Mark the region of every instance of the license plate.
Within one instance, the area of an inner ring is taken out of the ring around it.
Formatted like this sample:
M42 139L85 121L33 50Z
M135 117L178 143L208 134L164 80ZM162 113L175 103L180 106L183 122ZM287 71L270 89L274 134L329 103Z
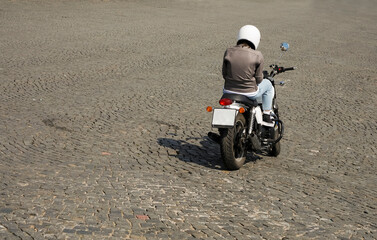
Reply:
M222 128L229 128L234 126L235 122L236 114L237 114L237 110L233 109L214 109L212 121L212 127L216 127L217 128L221 127Z

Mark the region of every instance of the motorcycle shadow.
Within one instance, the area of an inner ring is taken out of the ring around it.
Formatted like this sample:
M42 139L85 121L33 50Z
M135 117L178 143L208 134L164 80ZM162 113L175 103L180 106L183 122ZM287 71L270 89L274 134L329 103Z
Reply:
M201 138L188 138L184 140L180 140L169 138L158 138L158 144L166 148L168 148L167 152L169 156L172 156L184 162L197 164L208 168L220 170L227 170L222 160L220 152L220 146L216 143L211 140L207 137ZM261 157L257 155L249 153L246 160L245 165L249 162L254 162L259 159L261 159ZM196 143L200 140L199 145Z

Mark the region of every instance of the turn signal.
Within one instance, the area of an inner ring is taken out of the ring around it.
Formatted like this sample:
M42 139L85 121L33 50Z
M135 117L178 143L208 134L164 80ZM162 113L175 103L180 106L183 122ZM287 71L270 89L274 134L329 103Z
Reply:
M232 100L227 98L222 98L224 99L220 99L219 104L223 106L231 105L233 102Z
M239 110L239 114L240 112L241 114L245 112L245 110L242 106Z
M207 112L212 112L212 110L213 110L211 106L209 106L206 108Z

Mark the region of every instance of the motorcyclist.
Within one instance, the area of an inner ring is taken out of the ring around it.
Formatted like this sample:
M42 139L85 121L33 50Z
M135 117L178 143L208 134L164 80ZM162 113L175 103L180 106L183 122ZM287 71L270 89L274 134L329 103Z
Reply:
M269 126L273 126L272 116L274 115L272 111L272 103L274 95L274 89L270 81L266 79L263 79L263 73L264 59L262 53L256 50L260 42L261 34L257 27L250 25L244 25L239 31L237 42L236 46L228 48L225 52L223 60L222 73L225 81L223 91L223 93L232 93L244 95L253 100L255 100L262 97L263 121Z

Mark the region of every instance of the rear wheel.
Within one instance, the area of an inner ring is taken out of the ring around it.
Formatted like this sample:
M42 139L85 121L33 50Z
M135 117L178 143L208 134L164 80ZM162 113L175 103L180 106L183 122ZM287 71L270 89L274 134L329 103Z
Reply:
M246 159L246 141L245 124L246 122L244 117L242 114L238 114L236 118L235 124L233 128L220 129L221 140L220 142L221 152L222 158L227 168L231 170L237 170L242 167Z

